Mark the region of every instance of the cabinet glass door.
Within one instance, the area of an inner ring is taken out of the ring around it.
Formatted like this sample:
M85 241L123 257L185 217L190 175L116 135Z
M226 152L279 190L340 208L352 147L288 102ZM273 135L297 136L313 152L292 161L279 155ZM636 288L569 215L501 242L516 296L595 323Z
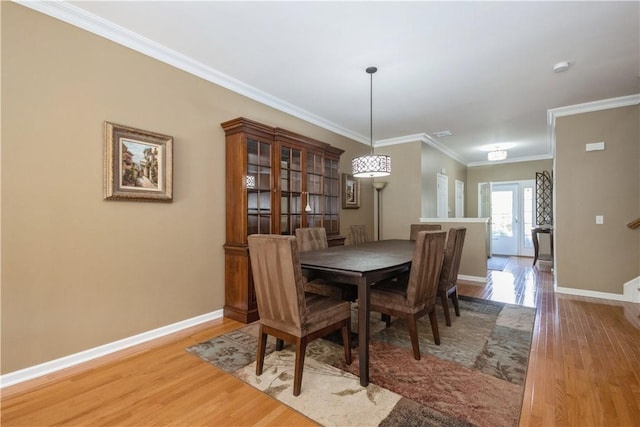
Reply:
M271 175L272 171L271 158L271 145L257 140L248 139L247 142L247 173L246 177L247 199L247 235L259 233L266 234L271 234Z
M324 216L323 221L327 234L339 234L339 185L338 162L337 160L325 159L324 164Z
M324 172L323 159L322 155L311 153L307 153L306 186L307 195L308 199L306 201L311 211L306 213L306 217L307 227L323 227L323 205L322 201L323 195L323 176Z
M295 229L301 227L302 208L302 156L301 150L285 146L282 146L280 151L280 193L281 197L280 208L280 234L287 235L293 235Z

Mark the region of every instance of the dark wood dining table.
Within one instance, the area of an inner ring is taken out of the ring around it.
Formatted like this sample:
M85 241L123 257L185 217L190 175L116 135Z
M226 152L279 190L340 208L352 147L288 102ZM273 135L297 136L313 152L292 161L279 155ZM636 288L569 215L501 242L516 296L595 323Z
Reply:
M372 284L382 280L391 278L409 270L411 264L415 242L408 240L381 240L352 245L330 247L325 249L303 252L299 253L303 274L309 279L319 278L357 287L358 293L358 333L360 382L361 386L368 386L369 380L370 291Z

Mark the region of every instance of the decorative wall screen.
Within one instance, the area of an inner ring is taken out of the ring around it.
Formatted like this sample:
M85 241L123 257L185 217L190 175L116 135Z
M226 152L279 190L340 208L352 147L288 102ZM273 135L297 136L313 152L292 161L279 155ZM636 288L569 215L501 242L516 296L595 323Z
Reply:
M536 219L537 225L553 225L552 190L552 177L551 173L547 171L536 172Z

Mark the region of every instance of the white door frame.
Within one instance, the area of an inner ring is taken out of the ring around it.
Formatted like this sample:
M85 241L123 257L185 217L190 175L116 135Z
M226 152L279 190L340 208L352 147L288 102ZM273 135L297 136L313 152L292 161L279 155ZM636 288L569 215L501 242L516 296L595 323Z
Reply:
M437 218L449 218L448 195L448 176L437 172Z
M520 229L520 233L517 256L533 256L533 248L530 236L530 228L535 225L536 212L535 211L535 179L530 180L507 181L495 182L486 182L478 183L478 217L490 217L488 235L492 237L491 216L492 218L490 196L493 189L493 185L500 184L518 184L519 189L518 200L518 216L519 220L518 225ZM531 205L532 224L526 222L524 194L527 188L531 188L532 206ZM491 237L488 240L488 254L493 255L492 241Z

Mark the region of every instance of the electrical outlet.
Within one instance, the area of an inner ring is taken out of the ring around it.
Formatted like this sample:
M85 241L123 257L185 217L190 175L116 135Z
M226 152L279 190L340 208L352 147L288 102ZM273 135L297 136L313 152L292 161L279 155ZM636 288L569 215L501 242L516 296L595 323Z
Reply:
M601 215L597 215L595 218L595 220L596 224L601 225L603 224L603 216Z

